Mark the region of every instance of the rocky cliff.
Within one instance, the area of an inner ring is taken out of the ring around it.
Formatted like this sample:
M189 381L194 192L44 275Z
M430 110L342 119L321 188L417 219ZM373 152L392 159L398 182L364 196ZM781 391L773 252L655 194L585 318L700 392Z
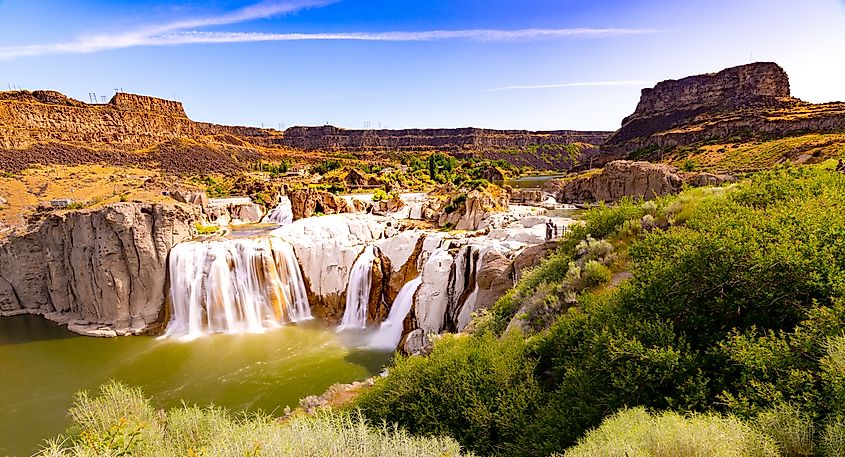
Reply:
M168 253L173 246L196 235L194 223L199 217L197 206L181 205L119 203L96 210L51 214L40 226L21 236L10 238L0 245L0 315L27 313L40 314L52 320L68 324L70 329L81 333L104 336L151 331L162 322L165 299Z
M568 130L539 132L518 130L497 130L473 128L442 129L364 130L344 129L332 126L319 127L293 127L285 130L283 143L290 148L304 150L331 150L354 151L380 150L405 151L422 151L433 150L458 152L463 151L507 150L525 149L531 146L546 145L561 145L575 143L602 144L610 132L594 131L574 131Z
M600 151L593 154L597 164L630 156L653 159L658 149L670 150L675 147L716 140L740 142L751 139L780 137L809 132L821 133L845 130L845 103L811 104L791 97L788 76L782 68L774 63L753 63L723 70L717 73L694 76L660 82L652 88L643 89L640 101L634 112L623 120L621 128L607 140Z
M544 183L542 190L560 202L573 203L615 202L625 197L641 198L645 200L679 192L685 183L693 187L714 185L718 185L736 180L733 176L704 173L679 173L677 169L669 165L640 161L630 161L618 160L609 163L601 170L572 178L550 180Z
M594 145L602 143L611 132L490 130L471 128L456 129L350 130L331 126L290 128L283 132L271 129L219 125L193 121L188 118L180 102L133 94L118 93L106 104L89 104L74 100L54 91L0 91L0 169L16 171L32 163L52 163L69 164L103 162L117 165L134 164L157 165L175 172L196 172L177 164L175 158L198 157L209 171L217 171L218 162L223 163L234 154L247 155L245 161L261 161L261 155L288 154L292 151L311 152L393 153L398 152L439 151L515 160L518 165L532 165L535 161L541 168L564 167L569 154L563 147L572 144ZM543 161L537 161L536 147L546 147ZM314 160L314 154L300 154L304 160ZM127 155L127 151L143 153ZM231 171L231 166L221 171Z
M179 138L197 138L204 135L228 134L259 142L272 136L271 130L245 127L231 127L191 121L187 116L180 102L133 94L117 93L107 104L89 104L74 100L54 91L14 91L0 93L0 149L26 149L40 143L50 142L71 144L79 146L107 146L114 149L130 151L142 149Z

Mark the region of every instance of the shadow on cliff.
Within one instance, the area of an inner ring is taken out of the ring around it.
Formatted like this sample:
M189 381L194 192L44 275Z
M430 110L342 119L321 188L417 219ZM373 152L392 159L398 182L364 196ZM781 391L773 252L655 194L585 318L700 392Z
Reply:
M32 315L20 315L0 318L0 345L5 345L29 343L39 341L81 337L64 327L49 321L40 316Z

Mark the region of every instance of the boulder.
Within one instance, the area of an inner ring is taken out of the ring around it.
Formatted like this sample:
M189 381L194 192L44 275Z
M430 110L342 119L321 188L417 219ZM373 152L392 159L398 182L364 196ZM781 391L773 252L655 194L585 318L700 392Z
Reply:
M405 203L398 194L392 194L392 197L388 199L384 199L373 203L373 214L384 215L394 213L400 210L405 207Z
M551 180L544 184L544 190L554 194L558 202L574 203L597 202L615 202L626 196L635 197L640 197L647 200L660 196L678 192L682 185L682 180L676 169L668 165L639 161L616 160L607 164L603 170L570 179L556 180Z
M513 262L500 252L490 250L482 258L481 266L477 273L476 281L478 288L478 292L475 309L489 308L514 285L513 278Z
M345 199L337 196L327 191L310 188L303 188L290 191L288 195L291 201L293 216L294 220L311 217L320 212L325 215L351 212L350 206Z
M508 194L498 187L491 186L486 189L473 190L468 193L454 195L448 199L448 203L443 208L438 218L438 226L443 227L450 226L457 230L478 230L481 226L482 220L491 213L506 211L509 204Z
M230 212L233 218L239 220L244 223L255 223L260 221L265 213L263 209L260 205L253 203L248 204L236 205L231 208Z
M736 182L737 180L734 176L723 174L715 174L703 172L699 172L695 173L686 173L682 174L682 179L684 183L693 187L718 186L730 182Z

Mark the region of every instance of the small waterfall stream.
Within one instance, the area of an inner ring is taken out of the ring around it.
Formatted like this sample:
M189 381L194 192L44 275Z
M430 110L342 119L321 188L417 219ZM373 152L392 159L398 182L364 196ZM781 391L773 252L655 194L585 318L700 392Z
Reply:
M278 224L282 226L290 225L293 221L292 204L290 199L286 196L281 196L279 203L269 214L264 217L263 222L270 222Z
M422 282L421 277L417 277L404 285L400 290L390 309L389 314L386 321L382 322L378 330L371 336L370 343L370 347L381 349L394 350L400 342L404 328L403 322L409 313L413 305L415 294Z
M346 307L338 331L354 328L365 328L367 321L367 311L369 303L371 288L373 264L376 258L374 246L366 246L364 250L358 257L350 270L346 294Z
M292 247L283 240L272 237L252 238L178 244L170 253L170 300L173 313L164 336L194 338L210 332L259 332L286 322L292 322L312 318L303 279Z

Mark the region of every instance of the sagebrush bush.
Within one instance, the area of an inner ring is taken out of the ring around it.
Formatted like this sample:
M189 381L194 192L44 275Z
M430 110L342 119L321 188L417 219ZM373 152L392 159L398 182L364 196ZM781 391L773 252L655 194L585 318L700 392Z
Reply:
M779 450L779 454L785 457L804 457L813 456L815 451L814 436L815 438L814 425L812 419L792 405L782 404L758 414L754 422L754 427L759 431L772 439Z
M588 432L576 445L565 452L564 457L630 457L634 456L665 457L691 456L704 457L778 457L778 452L771 439L757 432L737 418L695 414L685 416L672 412L650 414L643 407L621 411L604 420L599 427Z

